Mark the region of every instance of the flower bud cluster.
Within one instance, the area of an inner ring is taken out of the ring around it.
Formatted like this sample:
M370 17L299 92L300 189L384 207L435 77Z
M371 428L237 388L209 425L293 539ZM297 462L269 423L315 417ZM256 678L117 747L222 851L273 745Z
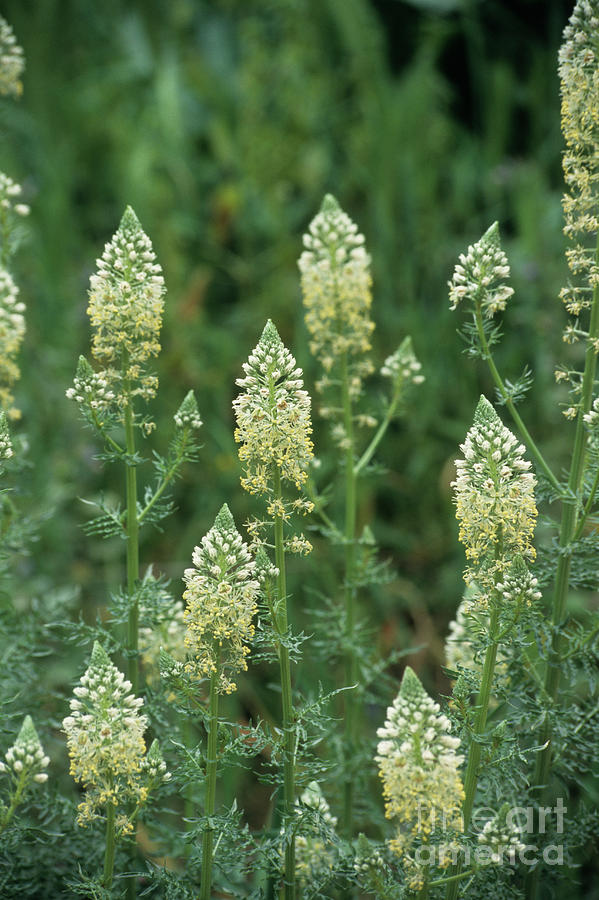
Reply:
M516 556L504 573L501 582L496 583L495 588L500 594L503 603L512 603L524 605L529 607L540 600L542 595L538 588L538 579L532 575L521 556Z
M147 683L152 685L159 670L160 654L162 649L176 661L183 661L186 655L184 610L183 603L179 600L172 603L168 614L152 627L140 627L139 632L139 648L142 662L145 670Z
M254 634L253 618L257 610L257 598L260 586L256 576L256 565L237 528L226 503L221 509L212 527L193 551L193 567L184 571L185 590L183 597L187 602L184 618L187 628L185 643L191 655L185 670L196 677L203 678L218 675L217 690L221 693L229 693L237 688L231 676L247 669L246 658L250 651L248 645Z
M354 870L357 876L364 878L382 870L385 864L383 857L378 849L372 846L366 837L362 833L358 839L357 851L354 860Z
M84 411L92 411L97 415L109 409L115 398L115 393L109 386L109 382L105 372L96 373L85 357L80 355L72 387L66 390L66 398L74 400Z
M102 257L97 260L97 271L90 279L88 315L95 330L92 346L92 354L105 369L106 378L115 391L120 406L127 406L130 396L140 396L147 401L156 394L157 378L146 371L146 362L160 352L159 338L164 302L165 287L161 267L157 263L150 239L145 233L132 209L127 207L117 231L110 242L106 244Z
M13 448L7 421L6 415L4 412L0 412L0 460L12 458L13 454Z
M376 732L379 738L376 759L383 784L386 817L398 821L397 837L390 842L391 849L400 856L407 852L415 839L426 841L435 826L435 822L443 821L448 828L462 831L461 811L464 795L459 769L463 762L463 756L457 753L460 745L460 740L450 734L451 724L448 718L440 712L440 707L427 694L415 673L408 667L405 671L399 692L392 706L388 708L386 723Z
M319 212L310 224L309 231L303 238L305 249L299 260L307 327L311 335L311 352L319 358L325 370L330 371L342 358L346 357L352 375L351 390L354 396L360 394L362 379L373 371L372 363L365 356L371 348L370 339L374 326L369 316L372 299L371 289L370 258L364 247L364 237L359 233L356 225L341 208L334 196L326 195Z
M12 28L4 18L0 16L0 95L10 95L19 96L22 91L22 84L20 80L25 67L25 62L23 50L17 43Z
M582 417L590 433L590 437L595 445L599 440L599 397L593 401L591 409Z
M525 847L521 840L522 832L515 821L507 822L506 814L509 808L506 804L494 818L486 822L478 839L479 844L490 849L490 858L487 864L504 864L506 860L514 862L515 856L523 851Z
M456 618L449 623L449 632L445 644L445 656L447 668L457 672L460 668L472 669L475 665L472 628L473 624L471 617L472 612L476 615L476 622L480 621L478 613L485 617L488 629L488 610L484 609L480 610L475 609L476 605L472 598L465 596L461 601L456 612Z
M456 516L460 523L459 539L466 546L466 556L476 570L467 569L465 576L466 582L476 581L483 590L493 584L496 573L504 570L511 558L518 554L529 560L534 559L535 553L532 543L537 514L534 492L536 479L530 471L531 464L523 458L525 448L503 424L486 398L481 397L476 410L473 425L461 447L465 459L456 460L457 478L452 484L455 492Z
M496 312L504 310L508 299L513 295L514 290L503 282L509 277L510 271L507 257L500 245L498 222L494 222L476 244L469 246L466 254L461 254L452 278L448 283L451 309L455 310L460 302L469 301L476 306L480 305L483 313L487 318L492 318Z
M475 645L480 642L480 636L488 634L490 622L490 613L488 605L480 601L477 591L470 588L458 606L456 613L456 618L449 623L449 632L445 644L445 657L447 668L458 673L460 668L476 671L480 674L482 669L482 659L475 651ZM500 645L497 651L495 670L495 678L501 678L509 682L509 665L506 653ZM495 701L491 699L490 703L492 707Z
M562 289L561 296L571 314L577 316L585 308L590 307L593 287L599 284L599 270L595 258L596 235L599 229L597 182L599 178L599 132L597 125L596 109L599 105L599 53L597 45L597 32L599 28L599 2L595 0L578 0L564 33L564 41L559 53L559 72L561 87L561 111L562 129L566 144L566 150L562 157L566 191L563 200L565 220L564 234L574 242L566 254L570 269L577 282Z
M193 430L198 430L202 427L203 423L200 416L196 399L193 390L190 390L185 397L174 416L174 421L177 428L189 428Z
M296 864L296 873L299 883L307 887L316 879L321 879L331 871L335 862L334 846L331 841L327 841L322 832L327 829L333 832L337 825L337 818L333 816L317 782L311 782L302 793L295 805L298 810L304 809L309 812L310 819L299 826L295 844Z
M24 316L25 304L19 300L19 290L8 271L0 267L0 405L8 414L12 418L17 418L20 414L13 406L12 385L20 376L20 370L15 360L20 349L25 333L25 320Z
M302 372L292 355L282 342L273 323L268 320L259 342L243 367L246 376L235 382L244 390L233 402L237 425L234 439L240 444L239 455L247 473L241 480L242 486L251 493L272 495L275 477L293 484L299 491L307 478L307 469L314 452L311 438L310 397L303 387Z
M49 764L50 760L44 752L31 717L27 715L24 720L22 726L15 742L8 750L5 755L5 761L0 763L0 773L9 775L16 784L21 786L21 791L30 782L43 783L47 782L48 776L45 770Z
M138 808L144 804L159 772L161 781L170 780L170 774L161 768L155 748L151 760L146 759L146 747L143 735L148 719L139 711L144 701L131 693L131 684L113 664L100 644L95 642L89 666L74 691L75 696L70 702L71 714L63 720L63 729L67 736L67 746L71 762L70 773L85 789L85 797L78 809L78 824L85 826L100 816L109 802L118 808L133 805ZM118 820L120 830L127 832L132 828L129 818L121 816Z
M425 380L425 376L421 374L422 365L418 360L414 352L411 337L406 336L396 351L386 359L381 369L381 375L392 380L394 394L401 397L410 386L416 386L422 384Z
M22 187L11 178L0 171L0 213L3 217L14 214L20 217L24 217L28 215L30 211L29 205L21 203L19 199L22 193Z

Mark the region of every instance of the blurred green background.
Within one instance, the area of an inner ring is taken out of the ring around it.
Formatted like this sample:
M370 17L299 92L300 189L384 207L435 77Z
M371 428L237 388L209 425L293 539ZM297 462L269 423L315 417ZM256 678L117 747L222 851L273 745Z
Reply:
M470 423L479 392L494 393L486 370L463 357L457 314L449 312L446 286L458 254L498 218L510 259L516 296L505 317L506 339L497 352L502 370L513 380L528 362L537 377L524 409L530 428L552 462L564 460L571 440L552 385L554 364L562 355L561 330L565 317L556 295L564 282L557 51L572 3L555 0L411 0L243 0L125 2L121 0L5 0L3 11L28 59L22 99L1 102L0 168L22 183L31 209L29 238L14 261L27 308L28 329L17 396L30 446L30 466L23 478L23 503L39 516L38 538L28 559L21 562L23 604L72 585L88 619L122 580L122 543L87 539L81 528L87 513L79 499L122 490L120 471L104 472L94 457L97 447L65 397L79 354L90 350L85 296L95 259L116 228L125 205L132 204L153 242L169 288L159 370L161 389L152 411L158 424L153 445L165 449L173 412L188 389L194 387L204 421L202 460L176 485L177 512L162 533L146 534L141 559L173 578L176 595L184 566L224 500L241 523L254 508L240 487L231 408L235 379L269 316L304 368L310 391L319 372L308 354L297 267L302 235L326 191L334 193L365 235L374 271L374 355L378 366L409 332L427 377L408 420L392 428L378 457L387 471L362 486L360 523L369 523L397 577L365 596L365 609L380 629L381 649L424 645L414 663L432 688L448 687L440 668L446 627L461 596L463 559L451 502L451 463ZM312 559L292 564L292 585L300 608L305 601L294 578L308 581L324 568L317 547ZM317 455L330 452L328 432L315 415ZM374 378L371 399L375 404L381 387Z

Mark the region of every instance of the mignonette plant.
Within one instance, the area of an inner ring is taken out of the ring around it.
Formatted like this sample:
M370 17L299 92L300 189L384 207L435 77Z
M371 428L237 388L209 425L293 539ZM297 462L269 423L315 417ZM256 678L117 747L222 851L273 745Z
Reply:
M425 381L410 338L406 337L395 352L386 359L380 374L390 381L390 396L383 407L380 424L371 410L364 410L364 380L375 371L370 354L372 333L375 326L370 317L372 302L370 258L366 250L364 237L333 196L327 195L303 239L305 249L299 260L306 325L310 335L310 348L322 367L323 373L316 386L327 402L320 409L321 415L332 422L332 438L342 455L344 464L343 528L337 527L323 507L323 499L312 493L323 522L325 536L344 547L343 602L341 606L333 598L333 610L337 611L344 671L345 700L341 768L344 785L343 829L348 840L354 836L354 795L365 788L361 780L369 754L362 755L358 748L363 706L369 684L367 655L359 637L363 629L358 603L358 585L380 580L373 558L373 539L370 529L358 536L358 485L391 421L405 412L411 389ZM377 429L360 454L359 429ZM329 654L333 643L329 641L326 648Z
M168 498L168 489L180 474L184 463L195 460L198 448L197 433L202 424L193 392L188 392L174 416L174 428L167 456L154 455L155 482L146 487L140 504L137 473L145 461L139 450L136 434L145 438L153 432L154 424L141 407L155 396L159 381L149 366L160 350L159 340L165 293L164 279L151 244L132 209L128 207L113 238L106 245L90 282L88 313L93 328L92 355L98 365L95 370L84 356L79 359L73 385L65 394L75 401L86 423L94 430L104 447L101 458L107 462L118 462L123 466L125 478L124 505L110 505L102 498L92 504L99 509L99 514L87 527L88 533L106 538L117 535L126 541L126 591L112 603L114 628L111 638L119 646L123 624L126 629L124 644L128 678L133 693L138 694L142 685L140 670L140 625L147 641L147 628L164 622L177 625L177 608L161 582L149 573L140 579L139 533L144 525L157 526L172 510ZM135 806L130 804L132 854L135 846ZM135 881L128 879L128 897L135 896ZM104 883L108 880L112 861L105 862Z
M383 649L378 603L392 577L375 544L380 529L369 478L384 440L408 433L426 380L409 335L375 367L376 291L359 227L328 193L304 236L297 281L317 377L318 412L330 428L321 437L305 384L312 370L297 351L300 365L270 319L243 365L233 404L204 430L229 451L215 453L216 463L233 476L219 501L205 475L180 512L174 508L174 483L198 457L203 426L194 392L185 388L164 436L156 397L166 282L151 241L130 206L89 279L90 358L81 355L67 392L98 444L95 474L107 491L85 502L96 513L84 528L91 539L111 539L119 575L98 576L104 597L95 617L86 604L78 620L74 609L32 577L25 556L26 517L19 514L27 441L17 433L19 359L26 323L13 262L28 212L20 185L0 171L0 896L176 900L538 900L561 895L584 875L598 827L599 631L594 593L598 590L599 391L599 0L577 0L559 57L566 194L563 202L569 281L560 292L570 318L564 333L566 362L555 369L567 427L573 428L567 476L549 462L521 413L533 376L503 377L494 352L501 339L499 318L517 302L497 222L461 254L449 283L449 308L467 316L462 330L469 356L487 363L495 394L480 395L450 479L464 585L450 584L451 620L442 657L444 667L433 671L422 660L441 660L441 641ZM0 17L0 103L10 103L22 93L24 55L8 23ZM171 523L195 508L188 548ZM160 557L142 544L151 527L160 535ZM426 614L439 612L432 590Z
M75 696L70 702L70 714L62 722L71 763L70 774L85 788L85 796L78 809L78 824L84 827L100 816L106 820L106 843L103 880L105 888L112 885L116 841L118 837L132 833L139 811L147 802L152 789L162 782L170 779L157 742L153 742L147 753L143 734L149 720L139 712L144 700L133 695L131 684L113 664L102 646L97 641L93 648L89 666L74 691Z

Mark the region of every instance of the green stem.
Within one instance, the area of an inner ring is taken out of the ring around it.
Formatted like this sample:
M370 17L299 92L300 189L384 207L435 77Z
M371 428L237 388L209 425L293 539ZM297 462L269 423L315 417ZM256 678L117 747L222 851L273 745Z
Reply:
M135 594L139 577L139 531L137 505L137 490L136 467L130 463L135 454L135 439L133 417L130 397L125 412L126 449L128 457L126 465L127 533L127 585L129 600L129 609L127 639L128 661L128 677L131 682L133 694L137 695L139 687L138 644L139 611L137 598Z
M15 811L19 805L28 783L27 771L22 771L20 775L13 795L9 806L6 810L0 824L0 834L8 826L13 816Z
M93 422L99 433L118 455L122 455L125 451L107 432L100 421L95 410L90 408Z
M463 807L463 820L464 832L469 828L477 787L482 747L479 739L483 734L485 730L498 646L497 635L499 616L499 605L495 597L490 617L489 634L490 643L487 648L482 672L480 689L477 699L477 712L474 725L474 736L469 747L468 762L464 782L465 797ZM459 878L461 871L461 861L459 861L451 879L448 879L448 886L446 894L446 900L456 900L459 889Z
M190 783L185 792L183 802L183 807L185 823L185 831L190 832L193 828L193 819L195 812L193 789ZM193 725L188 715L186 715L181 717L181 727L184 744L189 752L195 745L193 730ZM191 843L186 842L184 850L184 854L187 859L191 855Z
M575 533L573 537L573 541L578 540L581 536L591 509L592 509L599 484L599 466L598 466L588 498L580 516Z
M387 411L383 420L379 426L370 443L362 455L359 461L354 465L354 473L357 477L369 463L395 414L399 397L394 397Z
M108 802L106 808L106 840L103 877L103 887L110 888L112 884L115 854L115 808L114 803Z
M428 888L433 887L442 886L462 880L476 873L477 869L470 869L464 872L444 878L434 880L429 883Z
M128 678L131 683L133 695L137 696L139 692L139 669L138 650L139 614L138 599L136 595L137 584L139 580L139 552L137 506L137 489L136 466L131 464L135 454L135 441L132 399L129 394L125 414L125 429L127 457L126 461L127 539L127 586L129 605L127 632L127 649L128 653L127 664ZM127 880L127 900L135 900L137 885L136 876L129 876ZM136 826L131 835L131 860L135 861L136 851Z
M200 900L210 900L212 879L213 843L213 828L210 820L214 813L215 807L217 767L218 702L219 698L217 691L218 673L213 673L210 678L209 723L206 770L205 812L208 822L203 833L202 846L202 864Z
M356 726L359 712L355 690L358 680L358 668L357 657L354 646L356 611L355 566L356 513L357 502L356 491L356 472L354 466L354 440L352 399L350 392L348 359L345 353L342 365L342 395L345 438L347 446L345 464L345 585L344 591L345 611L345 685L352 688L345 693L345 714L344 735L345 769L343 822L346 837L351 841L353 826L354 781L350 767L355 755Z
M498 371L492 356L484 331L481 305L478 301L475 305L475 321L480 344L483 354L499 392L526 445L549 481L559 495L562 496L562 489L557 479L549 467L521 418Z
M565 639L561 628L565 614L570 572L573 540L576 534L579 509L577 502L563 502L559 541L562 551L558 559L552 609L552 643L545 667L545 688L551 706L556 703L559 690L561 664ZM579 408L568 485L569 492L577 499L580 495L584 479L588 436L583 417L589 412L592 402L597 360L594 342L599 336L599 285L593 288L593 296ZM552 730L550 716L546 716L543 726L539 743L546 746L537 756L533 785L540 796L547 790L552 760ZM526 878L526 899L533 900L537 895L541 868L537 866ZM595 260L599 263L599 236Z
M285 846L284 895L285 900L295 900L295 835L292 827L295 813L295 745L296 735L292 696L291 672L288 648L285 643L288 629L287 598L284 540L282 516L276 515L274 522L275 550L275 564L278 570L275 618L274 626L276 631L283 636L283 642L279 642L279 652L282 698L282 710L284 741L284 784L283 821L286 835ZM282 501L281 477L279 467L274 468L274 501Z
M305 485L305 491L307 496L314 505L314 510L321 519L324 525L332 532L337 532L337 528L335 524L324 510L321 499L318 495L311 479L309 477Z
M188 428L184 433L185 438L175 460L172 464L168 471L160 482L156 490L144 508L139 512L137 520L139 526L147 514L153 507L160 498L179 468L184 457Z

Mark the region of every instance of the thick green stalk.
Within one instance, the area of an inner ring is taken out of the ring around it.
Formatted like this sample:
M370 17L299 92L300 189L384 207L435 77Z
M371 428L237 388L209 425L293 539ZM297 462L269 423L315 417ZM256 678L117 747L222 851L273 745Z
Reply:
M115 807L112 802L108 802L106 808L106 840L103 877L103 887L110 888L112 884L115 854Z
M293 822L295 809L295 775L294 770L296 733L292 697L291 671L288 647L280 642L279 652L282 699L282 712L285 747L284 754L284 787L283 818L285 830L289 829ZM278 570L277 581L277 594L275 608L275 630L286 638L288 626L287 599L283 521L282 516L275 516L274 525L275 547L275 564ZM285 900L295 900L295 833L287 835L285 846L284 895ZM282 497L280 470L275 466L274 477L274 499L280 501Z
M571 543L576 535L579 511L578 502L563 502L559 541L562 550L558 559L552 609L552 625L553 633L551 649L545 666L545 689L549 701L553 704L557 701L560 679L560 664L563 653L564 637L561 628L565 615L572 554ZM589 412L592 402L597 360L597 355L593 343L599 336L599 285L593 288L593 297L580 400L568 485L569 493L579 499L584 480L588 437L583 416ZM552 757L552 733L550 717L546 716L539 743L546 746L537 755L533 786L541 796L548 787ZM538 865L527 877L526 888L526 900L533 900L537 896L540 872ZM599 237L595 260L599 263Z
M130 463L135 454L135 439L132 408L129 401L125 411L126 450L128 458L126 463L127 537L127 586L129 601L129 611L127 637L128 663L128 677L131 682L133 694L137 695L139 687L138 644L139 616L138 600L135 596L136 589L139 578L139 527L138 523L136 466Z
M125 429L127 458L126 465L126 490L127 512L126 526L127 534L127 587L129 603L127 634L127 666L128 678L131 683L133 694L137 696L139 692L139 672L138 649L139 611L136 590L139 579L139 554L136 468L131 462L135 454L135 439L133 415L130 395L125 411ZM127 878L127 900L135 900L137 884L135 875ZM136 851L136 830L135 825L131 838L131 858L135 861Z
M351 687L358 683L358 667L357 658L354 648L354 638L356 614L355 560L356 502L356 474L354 468L354 438L352 401L349 386L349 376L347 355L343 357L342 376L342 392L343 412L346 446L345 473L345 586L344 590L345 612L345 685ZM345 725L344 729L345 775L343 821L346 837L351 840L353 828L353 813L354 789L353 778L349 770L351 762L355 754L355 738L358 713L356 693L354 688L345 692Z
M464 832L469 828L476 794L482 748L481 743L476 739L481 737L485 730L498 646L497 635L499 615L499 608L498 603L494 602L490 617L489 634L490 642L487 648L482 672L480 689L477 699L477 712L474 725L474 738L470 744L467 767L464 782L465 797L463 807L463 818ZM461 861L453 874L454 880L448 882L446 900L456 900L459 889L459 877L461 870Z
M217 691L217 673L213 673L210 678L209 723L206 769L205 816L209 819L213 816L215 808L217 765L218 702L219 698ZM200 900L210 900L212 879L213 839L213 832L212 825L209 821L204 831L202 843L202 864Z

